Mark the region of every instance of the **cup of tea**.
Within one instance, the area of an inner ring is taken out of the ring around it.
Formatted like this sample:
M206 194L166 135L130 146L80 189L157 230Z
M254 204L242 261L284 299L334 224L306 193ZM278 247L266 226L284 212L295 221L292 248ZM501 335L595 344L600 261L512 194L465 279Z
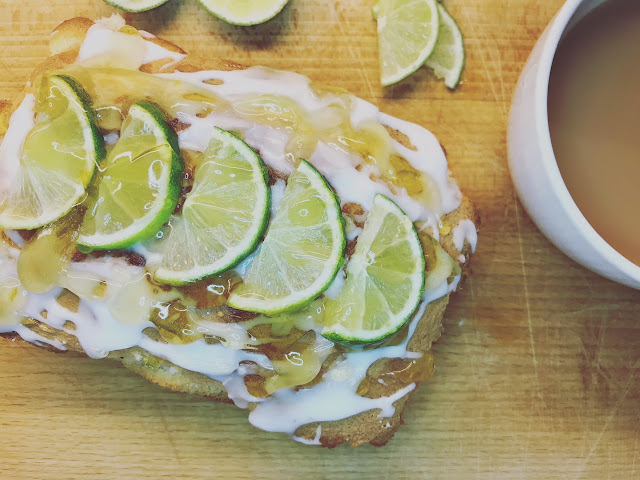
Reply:
M508 151L510 172L517 192L527 212L549 240L574 260L595 272L620 283L640 289L640 92L638 88L640 57L637 52L640 44L640 0L568 0L547 27L534 48L520 77L512 103L508 128Z

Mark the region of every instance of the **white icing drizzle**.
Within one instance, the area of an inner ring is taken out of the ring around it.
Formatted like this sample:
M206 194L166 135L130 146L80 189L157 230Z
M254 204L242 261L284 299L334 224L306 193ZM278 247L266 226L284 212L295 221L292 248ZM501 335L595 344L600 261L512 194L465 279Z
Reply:
M316 434L314 438L310 440L305 438L292 435L292 438L300 443L302 443L308 445L321 445L320 439L322 434L322 426L320 425L319 424L316 430Z
M336 191L343 205L347 203L356 203L360 205L368 212L373 206L373 201L376 194L380 193L394 199L398 204L414 221L423 220L431 216L426 207L409 196L402 188L399 193L394 195L386 184L372 181L369 173L377 173L375 165L365 165L359 172L355 167L360 160L356 155L347 153L322 142L318 142L315 151L309 160L323 175Z
M397 130L408 136L416 150L409 149L394 140L394 145L397 152L409 161L412 167L419 171L426 173L439 187L442 213L446 214L456 209L461 203L461 192L453 180L449 177L446 156L437 138L430 132L421 126L396 118L384 113L380 112L377 118L381 123Z
M115 132L110 132L103 136L105 137L104 138L105 144L111 146L116 144L119 139L119 133Z
M286 184L283 180L279 179L270 187L271 191L271 216L273 217L277 211L279 207L281 201L284 195Z
M88 66L95 66L99 65L116 66L120 68L138 69L143 65L156 61L166 59L170 61L161 68L167 68L177 63L187 56L178 52L173 52L151 41L149 36L131 34L118 31L124 24L116 20L107 22L98 22L90 27L79 51L76 62ZM112 15L111 19L117 17Z
M49 345L65 352L66 348L60 340L52 339L48 339L31 330L23 325L15 325L9 326L0 324L0 333L16 333L24 340L28 342L33 343L39 346Z
M438 286L432 289L425 289L423 296L422 301L426 303L430 303L448 294L457 290L457 287L461 279L461 275L458 275L453 278L451 282L444 281Z
M145 41L145 54L142 61L144 65L155 61L168 59L170 61L163 65L160 70L168 69L185 58L186 54L170 51L159 45L151 41Z
M362 232L362 228L358 227L356 227L345 233L347 234L346 235L346 239L349 241L355 240L361 233Z
M26 242L19 233L18 231L12 230L6 230L5 233L10 240L15 243L18 247L22 248L25 244ZM19 252L20 251L16 249L15 251L17 256Z
M20 159L24 141L28 133L35 124L34 106L35 108L35 98L33 94L26 94L23 100L11 116L9 126L4 138L12 139L9 141L3 141L0 145L0 180L0 201L4 200L3 195L14 183L19 171Z
M338 382L324 379L317 387L295 391L287 389L282 389L273 393L271 401L260 403L249 415L249 421L256 427L267 431L287 433L295 438L294 432L301 426L310 423L320 421L336 421L366 411L376 409L381 409L379 417L386 418L393 416L395 412L393 403L415 389L415 383L410 384L388 397L372 399L356 395L350 385L346 381Z
M181 345L151 339L142 332L154 324L148 319L152 309L168 309L168 302L180 298L180 292L155 289L145 280L146 268L129 265L122 258L106 257L70 264L58 287L44 294L25 292L20 313L75 336L88 355L95 358L105 357L110 352L137 346L182 368L207 375L223 384L231 400L242 409L255 405L248 419L257 427L268 431L285 432L302 443L319 444L323 429L319 425L313 440L296 437L294 432L303 424L336 420L373 409L380 410L380 418L391 417L395 411L393 403L414 390L414 382L386 397L371 399L357 395L356 391L371 364L380 358L419 358L421 354L408 351L407 346L428 303L456 289L460 276L427 291L410 324L407 338L398 345L347 353L327 371L319 384L302 390L280 389L265 399L251 396L243 378L254 371L251 362L268 369L274 369L267 356L247 349L256 342L247 334L250 327L269 321L264 316L243 324L213 323L193 307L188 307L188 312L203 331L220 339L220 344L209 344L203 339ZM410 150L393 141L393 149L408 160L413 167L427 174L438 186L441 204L439 211L431 211L400 188L393 194L387 185L371 180L369 173L380 174L373 164L356 171L357 157L337 146L319 142L309 160L325 175L344 203L355 202L369 210L376 192L390 196L416 221L420 220L437 235L439 216L455 209L460 204L460 191L449 178L444 153L434 136L424 129L381 113L374 105L350 95L316 94L305 76L263 68L251 68L246 70L225 72L212 71L164 74L160 76L197 85L230 102L249 94L270 94L292 99L311 117L323 122L331 122L330 105L338 104L349 109L352 128L373 120L396 129L408 136L416 150ZM110 60L119 66L136 69L155 60L170 59L171 65L185 57L150 41L154 36L144 31L138 36L116 31L125 24L120 17L113 17L91 26L76 61L85 65L109 65ZM180 148L205 151L214 126L240 132L249 145L258 150L266 164L287 175L293 168L285 154L289 133L227 114L213 114L203 119L181 112L179 120L189 126L179 133ZM0 144L0 158L19 158L23 140L34 123L34 97L27 95L12 117L6 137L12 140ZM48 344L62 350L66 348L59 340L48 340L21 324L0 325L0 332L15 332L28 341L38 344ZM18 288L16 269L17 250L0 251L0 267L12 280L11 288ZM472 221L454 229L454 242L468 240L474 250L477 239ZM57 301L63 286L80 296L77 313L66 309ZM312 316L299 315L296 319L297 329L321 331ZM15 174L16 166L3 161L0 165L0 187ZM278 180L271 188L273 210L277 209L284 190L284 181ZM331 352L332 344L318 335L315 352L324 359ZM325 295L337 295L345 281L341 272ZM92 298L92 289L101 281L107 281L105 298ZM132 250L144 255L148 264L158 260L139 243ZM250 257L235 268L241 276L251 261ZM350 229L349 240L356 238L362 229ZM133 308L133 313L117 309L120 304ZM213 79L222 80L218 86L203 82ZM74 322L75 328L67 328L66 321ZM116 141L117 137L107 136L108 143Z
M150 40L157 37L153 34L144 30L138 30L138 32L142 38L149 40Z
M180 149L185 150L192 150L200 152L204 152L210 141L214 128L214 123L206 118L201 118L178 111L178 120L190 127L178 132Z
M184 114L179 117L183 122L191 125L183 135L193 143L186 143L194 146L196 151L203 151L206 147L211 136L209 132L213 125L222 129L241 133L245 142L260 153L262 160L273 169L288 175L293 172L293 166L286 158L285 150L290 136L282 131L268 126L242 119L232 115L224 114L213 114L203 119ZM195 126L198 133L186 133ZM200 138L194 141L193 137ZM180 136L181 146L183 140ZM203 87L208 86L202 83Z
M145 41L142 37L128 34L112 30L99 22L90 27L83 43L79 51L76 62L88 66L93 66L102 65L109 63L114 65L119 62L122 68L137 69L142 65L146 49Z
M477 244L477 232L474 223L468 219L463 219L453 230L453 243L459 251L462 251L465 241L468 242L471 248L472 252L475 252Z
M238 368L241 361L254 361L264 366L271 366L270 362L264 355L235 349L230 349L220 344L208 344L202 340L183 345L165 344L152 340L147 337L142 337L138 345L152 354L169 361L183 368L210 376L219 378L226 375L232 375Z
M252 396L248 391L244 381L244 376L250 373L245 365L240 365L236 371L236 375L230 375L223 379L219 379L227 391L228 396L234 403L234 404L240 408L248 408L249 404L252 403L261 401L260 398Z
M327 290L324 291L325 297L335 300L337 299L339 293L342 289L344 285L346 279L346 275L344 269L345 268L340 268L337 273L335 278Z

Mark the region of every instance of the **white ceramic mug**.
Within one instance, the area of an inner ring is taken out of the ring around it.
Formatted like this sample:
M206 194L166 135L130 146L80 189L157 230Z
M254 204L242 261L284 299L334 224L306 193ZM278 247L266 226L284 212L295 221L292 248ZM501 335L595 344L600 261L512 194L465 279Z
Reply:
M565 185L555 159L550 136L547 111L547 98L550 72L557 47L564 33L589 12L607 0L568 0L547 27L535 46L519 79L511 108L508 130L508 150L510 171L517 192L526 210L543 233L560 249L577 262L597 273L623 284L640 289L640 267L624 257L610 246L591 226L580 211Z

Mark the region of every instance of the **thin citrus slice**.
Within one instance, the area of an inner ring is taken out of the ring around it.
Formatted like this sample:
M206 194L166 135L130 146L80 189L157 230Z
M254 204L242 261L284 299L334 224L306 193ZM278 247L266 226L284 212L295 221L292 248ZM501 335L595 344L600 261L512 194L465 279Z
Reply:
M235 25L246 26L259 24L267 21L274 17L282 10L289 0L199 0L202 5L213 15L228 23Z
M11 172L11 178L5 176L0 183L5 191L0 191L0 227L12 229L34 229L49 223L65 215L72 207L80 202L85 194L85 189L93 177L96 165L105 155L104 140L95 123L95 115L91 107L89 97L80 85L69 77L58 75L42 79L35 105L36 123L24 138L15 138L11 133L11 126L4 140L15 143L24 142L21 153L5 147L0 149L0 162L2 172ZM27 111L24 115L31 117L27 121L32 121L31 113Z
M358 238L355 250L346 267L347 278L344 286L335 300L327 299L324 323L323 336L337 343L366 344L379 341L396 332L406 323L418 306L424 290L425 264L423 249L412 221L394 202L382 195L377 195L362 232Z
M377 23L381 82L384 87L399 82L419 69L433 52L438 36L438 27L439 21L437 4L436 0L380 0L371 8Z
M125 248L154 235L169 218L176 206L181 187L184 164L179 152L176 135L166 120L163 112L155 105L145 100L131 106L129 113L122 126L120 138L109 154L92 200L89 204L81 228L77 244L84 250Z
M107 3L111 5L126 11L135 13L147 11L155 8L167 2L169 0L103 0Z
M320 173L306 161L301 160L297 169L289 178L285 193L278 210L270 225L263 243L248 269L242 283L233 290L228 300L229 305L238 309L271 315L303 307L324 291L332 282L343 261L345 242L341 211L336 197Z
M224 271L237 264L254 250L265 229L270 209L270 193L266 170L259 156L243 141L227 131L215 128L210 142L194 172L194 186L187 195L180 215L173 215L165 229L149 242L148 247L151 251L162 254L162 261L154 276L159 282L179 285Z
M437 77L444 80L445 85L450 89L455 89L459 82L465 65L465 55L463 35L458 25L454 19L441 4L438 4L439 18L440 25L438 39L434 51L428 58L425 64L432 69Z

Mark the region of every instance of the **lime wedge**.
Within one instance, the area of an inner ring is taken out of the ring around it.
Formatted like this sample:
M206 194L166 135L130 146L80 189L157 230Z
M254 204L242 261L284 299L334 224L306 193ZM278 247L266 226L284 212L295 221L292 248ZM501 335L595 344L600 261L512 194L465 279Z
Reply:
M95 250L124 248L154 235L169 218L176 205L180 193L184 164L179 152L176 135L165 119L164 113L155 105L145 100L131 106L129 113L122 126L120 138L109 154L97 186L84 218L77 244L84 250Z
M155 279L163 283L179 285L221 272L237 264L254 250L266 227L270 205L270 193L267 174L260 158L247 144L227 131L215 128L213 136L194 172L194 186L187 195L180 215L173 215L164 230L148 242L148 249L162 254L162 261L155 273Z
M96 165L106 155L103 138L95 123L95 115L91 108L89 97L80 85L69 77L59 75L42 79L35 108L37 116L35 125L27 135L19 159L4 154L0 162L10 165L7 170L16 172L15 177L8 183L8 191L0 192L0 227L12 229L34 229L49 223L65 215L72 207L80 202L85 194L85 189L93 177ZM20 138L5 138L11 142L21 142Z
M438 10L436 0L379 0L372 8L373 15L377 22L381 82L384 87L398 82L407 77L419 69L433 52L438 36Z
M126 11L129 12L142 12L150 10L155 8L167 2L169 0L103 0L108 4Z
M380 194L374 198L374 206L368 216L362 232L357 241L355 250L346 267L347 278L344 286L335 300L327 299L322 335L336 343L363 344L377 342L394 333L406 323L418 306L424 290L425 272L425 263L422 246L412 221L393 201Z
M300 308L309 303L330 285L343 261L345 242L342 217L339 204L333 192L318 171L307 162L302 159L297 169L290 177L279 209L270 225L263 243L250 265L243 282L233 290L228 300L230 306L243 310L271 315Z
M213 15L228 23L235 25L246 26L259 24L267 21L274 17L282 10L289 0L199 0L206 10Z
M427 60L425 64L432 69L437 77L444 80L445 85L450 89L455 89L459 82L465 65L465 58L464 43L462 33L458 25L454 19L441 4L438 4L439 18L440 25L438 39L434 50Z

